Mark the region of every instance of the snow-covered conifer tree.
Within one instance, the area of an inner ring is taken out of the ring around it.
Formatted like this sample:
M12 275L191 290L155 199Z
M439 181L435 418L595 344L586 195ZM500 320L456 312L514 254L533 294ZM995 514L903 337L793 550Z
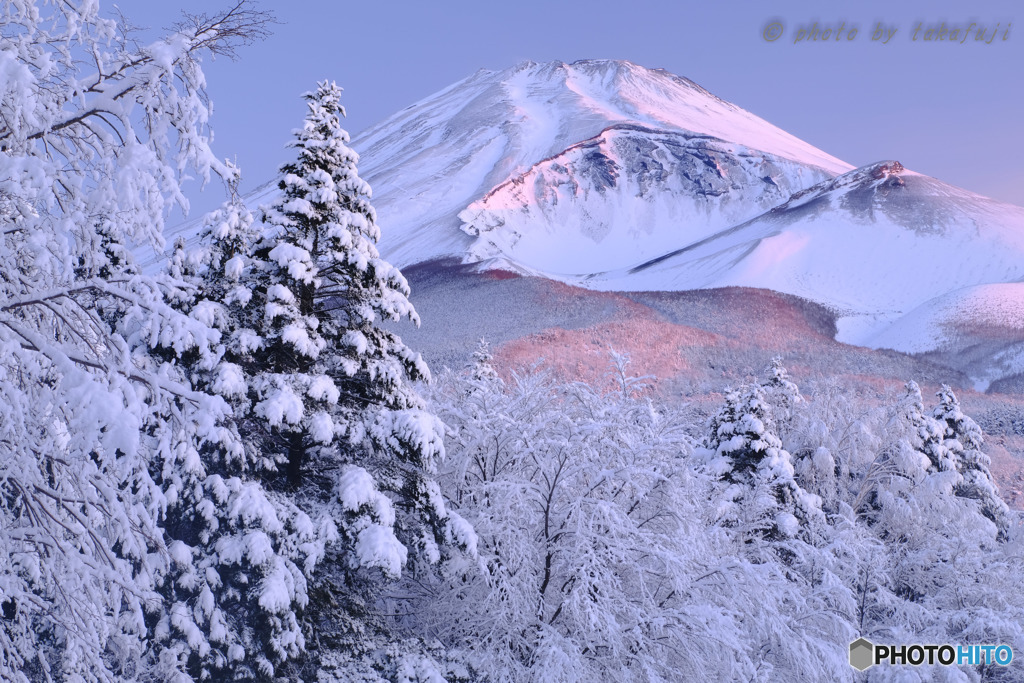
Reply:
M320 444L332 444L337 437L354 444L369 440L394 458L426 470L440 453L439 425L422 411L422 401L410 383L430 377L425 363L380 322L406 318L418 324L418 317L408 299L408 285L399 271L380 257L375 245L380 235L369 200L370 188L356 173L357 155L347 146L348 134L340 127L340 88L325 82L306 96L310 111L292 146L298 150L298 159L282 168L281 200L264 211L265 236L256 249L256 257L264 262L259 289L264 309L262 354L270 371L259 388L261 400L256 407L286 438L288 485L301 485L310 453Z
M882 445L864 475L863 484L854 505L857 512L866 512L869 518L880 509L880 493L884 490L889 496L899 491L905 499L910 489L923 481L930 471L937 471L936 465L945 451L941 444L941 429L937 422L926 415L920 388L915 381L908 381L905 385L905 393L893 409L885 427Z
M498 380L498 375L494 368L492 363L493 359L490 349L490 345L485 339L481 338L472 356L471 373L471 379L475 382L486 383L493 382Z
M975 502L955 495L955 490L963 478L957 470L957 442L946 438L947 424L926 414L919 386L913 381L906 383L906 392L896 408L887 445L880 455L880 465L869 476L875 491L861 508L875 532L888 546L893 592L914 603L929 601L937 606L943 601L956 601L950 590L961 590L984 565L984 558L995 545L997 531ZM945 407L956 418L951 404Z
M908 443L916 452L923 453L928 459L928 472L957 472L959 468L955 453L948 448L945 442L944 426L937 420L926 414L920 389L916 382L911 381L906 384L907 393L901 404L902 417L908 429Z
M267 490L282 456L264 444L265 431L254 416L251 379L262 370L255 362L263 340L255 330L262 315L251 306L252 252L258 234L251 215L237 194L238 171L228 163L230 200L206 217L198 248L190 252L177 243L169 264L171 304L220 334L220 343L210 357L164 349L197 390L222 397L232 408L233 419L220 427L222 438L191 453L188 467L171 471L178 477L167 483L176 493L168 503L166 529L174 560L171 574L160 589L172 606L170 617L159 629L162 657L177 659L193 678L216 677L253 680L272 678L282 663L303 653L306 638L300 626L300 613L308 602L307 584L328 540L336 535L330 520L315 522L283 494Z
M790 434L794 427L795 413L797 408L804 400L797 385L790 378L788 371L784 365L781 357L776 356L771 359L766 378L761 384L777 434L784 445L788 445Z
M317 646L302 671L349 671L335 675L349 676L372 646L375 623L369 616L384 580L396 578L416 559L435 564L450 546L467 545L466 526L446 509L440 490L430 477L443 455L443 424L427 411L413 383L430 378L426 363L381 323L406 319L419 324L404 276L377 253L379 232L368 186L357 174L357 157L341 124L340 87L325 81L306 97L308 114L291 145L298 158L282 168L281 198L263 210L263 235L252 250L252 265L242 278L253 297L247 308L259 314L253 324L259 338L245 382L252 399L250 431L257 436L264 457L281 463L275 485L308 510L322 509L332 516L339 537L327 547L327 559L313 580L306 617Z
M1012 522L1008 506L999 496L997 488L989 471L990 459L983 451L984 442L982 430L976 422L962 412L958 398L949 386L943 384L937 394L939 401L933 412L933 416L943 428L944 445L962 479L953 488L957 496L977 500L984 515L996 525L1000 540L1006 540L1012 526Z
M775 433L769 406L765 399L765 389L758 384L727 393L724 405L710 421L710 428L701 454L706 461L709 471L727 484L720 511L723 523L739 528L740 533L761 536L771 540L789 538L808 531L808 525L821 517L821 498L802 489L796 482L792 458Z

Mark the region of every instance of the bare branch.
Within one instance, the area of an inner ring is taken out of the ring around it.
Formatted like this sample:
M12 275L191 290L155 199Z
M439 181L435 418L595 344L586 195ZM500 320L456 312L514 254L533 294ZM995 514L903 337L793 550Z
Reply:
M227 9L211 15L204 13L192 14L183 12L183 19L173 25L172 29L192 37L196 49L205 49L216 55L223 55L233 60L237 59L237 49L267 38L271 34L270 27L278 22L272 12L255 8L254 3L249 0L241 0Z

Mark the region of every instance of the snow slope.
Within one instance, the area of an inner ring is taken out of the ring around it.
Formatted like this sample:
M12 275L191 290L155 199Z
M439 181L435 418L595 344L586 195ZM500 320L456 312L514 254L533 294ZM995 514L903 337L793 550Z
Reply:
M707 136L649 129L630 124L618 124L533 166L529 171L503 183L459 214L465 233L479 237L468 250L472 259L508 258L521 269L561 276L630 266L753 217L787 200L791 194L830 176L816 168Z
M358 135L351 144L361 154L360 175L374 187L374 202L382 229L381 253L399 267L444 256L465 254L473 240L460 229L459 213L496 188L576 144L597 137L610 127L628 124L656 131L712 137L788 161L793 183L804 188L851 167L740 108L718 98L692 82L661 70L647 69L625 61L593 60L571 63L524 63L503 71L483 70L413 105ZM805 168L801 182L797 182L798 166Z
M1024 282L971 286L938 296L917 307L865 341L866 345L876 348L888 348L911 353L924 353L935 361L962 369L974 380L974 389L984 392L995 380L1024 375Z
M1024 208L999 203L904 169L898 162L885 162L858 169L793 196L790 200L757 217L627 269L577 276L590 287L613 290L678 290L730 286L759 287L796 295L833 307L840 315L838 340L865 345L901 317L938 296L971 286L1024 281Z
M1020 339L1024 342L1024 284L1016 283L988 284L967 287L936 297L917 307L866 341L868 345L878 348L889 348L910 353L936 350L965 336L977 336L983 334L988 336L1021 334Z

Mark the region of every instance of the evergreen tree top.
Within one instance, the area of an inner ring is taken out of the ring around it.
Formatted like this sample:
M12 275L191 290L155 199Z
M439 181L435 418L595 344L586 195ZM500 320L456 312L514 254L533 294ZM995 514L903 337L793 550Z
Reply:
M984 442L983 432L976 422L962 412L959 400L951 388L947 384L942 384L936 395L940 401L933 411L933 417L942 423L945 431L945 438L958 440L964 449L970 449L979 450L983 448Z
M469 367L471 373L471 377L475 380L488 382L495 381L500 381L492 363L493 357L490 350L490 346L486 339L481 338L475 350L472 355L472 361Z
M374 209L369 202L372 192L370 186L359 177L357 170L358 154L347 145L351 139L339 120L346 114L340 102L342 89L334 83L325 81L319 83L315 91L305 93L308 110L303 127L293 131L294 137L287 147L299 150L297 159L282 166L279 187L285 194L286 200L279 208L283 214L301 222L301 216L314 221L328 222L335 221L343 228L351 224L375 243L380 236ZM343 211L330 211L339 204L343 207Z
M800 393L798 386L791 380L787 368L783 365L783 360L779 355L771 359L769 367L767 369L767 377L763 384L771 393L780 394L787 397L787 402L794 404L802 402L803 398Z

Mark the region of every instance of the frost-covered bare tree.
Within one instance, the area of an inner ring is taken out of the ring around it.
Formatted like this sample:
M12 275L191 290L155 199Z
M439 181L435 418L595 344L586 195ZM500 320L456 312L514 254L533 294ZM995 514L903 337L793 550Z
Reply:
M504 681L664 680L735 677L754 670L737 635L740 630L728 610L712 607L723 584L735 580L735 563L717 555L700 519L701 484L689 473L686 455L691 445L679 422L630 390L638 384L627 372L624 356L613 356L614 394L604 396L584 384L563 385L542 373L515 373L508 384L496 377L482 348L469 372L462 378L448 376L434 395L444 420L452 427L448 461L442 481L458 511L475 524L483 569L466 565L440 582L419 581L408 619L420 632L462 652L493 680Z
M102 18L97 2L43 2L8 0L0 3L0 391L5 408L0 413L0 597L5 609L0 624L0 678L7 680L120 680L157 674L141 669L144 635L167 614L156 589L172 560L158 524L168 502L165 476L188 464L190 445L225 438L217 423L229 412L223 400L196 392L172 372L160 371L147 349L157 342L207 353L216 337L209 328L174 311L164 302L161 284L131 266L131 247L146 244L161 249L164 218L171 205L187 206L180 184L189 172L207 178L226 169L210 152L207 125L209 109L200 62L203 53L227 53L264 33L269 17L243 1L221 13L186 18L167 38L139 46L114 21ZM164 680L176 674L176 663L165 661Z
M839 512L843 505L856 507L854 501L860 495L869 495L870 484L867 474L878 471L878 463L873 462L880 451L880 425L884 423L884 408L831 378L817 384L811 394L811 400L803 402L795 414L789 441L798 482L807 490L821 497L826 514Z
M885 396L862 401L832 381L803 397L780 363L773 363L766 381L729 394L711 423L704 447L693 448L667 407L636 397L623 355L613 357L611 394L526 371L500 379L483 344L465 374L445 375L433 398L451 431L442 482L478 534L482 568L451 566L442 578L412 575L394 597L394 612L418 634L438 640L492 679L542 681L731 679L736 680L853 680L845 645L860 635L878 642L1020 642L1022 602L1013 587L1020 565L1019 538L996 543L997 527L974 495L961 491L961 453L979 442L947 389L930 418L915 383L890 407ZM1000 671L926 667L910 671L919 680L983 680ZM775 432L779 415L788 421L788 443L801 455L793 461ZM892 680L906 670L878 668L872 680ZM664 633L647 625L672 625Z

